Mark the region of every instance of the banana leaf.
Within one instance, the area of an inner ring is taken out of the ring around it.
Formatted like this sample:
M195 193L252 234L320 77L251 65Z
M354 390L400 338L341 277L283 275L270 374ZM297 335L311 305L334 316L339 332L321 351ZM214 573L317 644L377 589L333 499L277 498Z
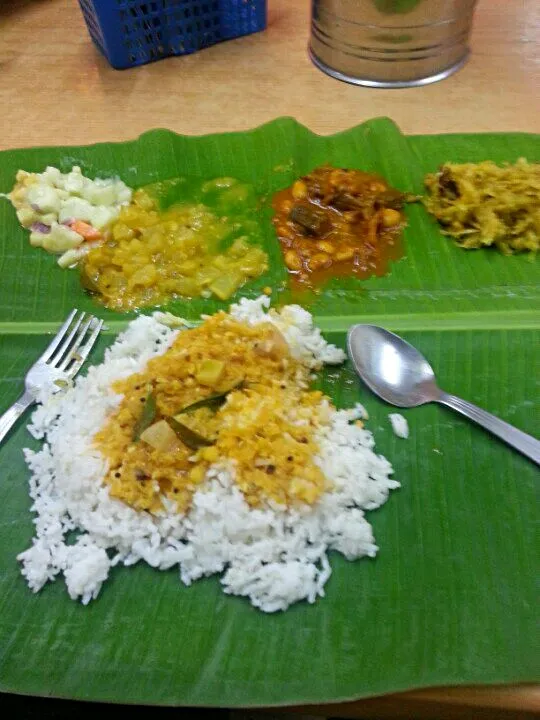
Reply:
M333 572L324 597L314 605L299 604L280 614L264 615L239 598L224 596L215 577L183 587L176 571L158 572L145 565L115 568L97 601L86 607L69 600L62 582L51 583L35 596L27 588L15 558L30 543L33 530L22 447L38 448L21 422L1 448L0 517L0 691L123 703L239 707L335 702L420 687L535 681L540 673L535 637L534 569L539 563L534 523L538 471L531 463L465 420L436 405L403 412L410 424L410 440L395 438L387 416L393 410L362 388L349 363L322 374L319 384L340 408L359 401L367 407L378 450L389 458L402 485L382 509L368 514L381 550L376 558L351 563L339 556L331 557ZM356 322L375 322L397 331L423 351L434 366L442 387L481 405L531 434L537 427L538 386L534 376L538 338L540 286L537 263L524 256L504 257L492 251L465 251L454 246L420 206L408 206L404 258L393 264L389 275L364 281L334 281L319 296L304 298L329 340L343 346L347 327ZM117 175L133 186L183 175L209 178L227 174L249 182L264 196L288 185L295 177L324 162L380 172L398 189L419 194L424 174L446 161L514 161L521 156L540 161L540 136L516 134L405 137L389 119L378 119L337 135L320 138L291 119L283 118L250 132L186 138L164 130L151 131L132 142L68 148L38 148L3 152L0 159L0 191L9 192L17 168L40 172L48 164L66 169L78 163L88 175ZM0 201L0 412L20 395L25 370L50 341L50 334L73 306L98 312L109 325L91 359L96 363L130 317L99 309L81 290L76 273L58 270L53 257L31 248L8 203ZM271 284L274 302L287 301L286 275L270 221L268 202L261 211L265 247L270 256L270 272L240 291L251 298ZM225 306L216 300L174 301L167 309L191 319Z

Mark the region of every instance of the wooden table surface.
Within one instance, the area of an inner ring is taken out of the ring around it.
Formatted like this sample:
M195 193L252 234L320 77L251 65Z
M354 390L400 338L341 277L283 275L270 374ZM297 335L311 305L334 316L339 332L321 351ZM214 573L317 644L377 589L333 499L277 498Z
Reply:
M164 127L189 135L250 128L281 115L293 116L321 135L343 130L374 116L391 116L409 134L502 131L540 132L540 66L538 59L540 36L540 2L536 0L480 0L475 20L471 59L461 71L441 83L407 90L379 90L354 87L329 78L311 65L306 52L309 22L309 0L269 0L269 25L266 32L215 46L194 55L170 59L124 71L114 71L92 46L77 3L73 0L2 0L0 7L0 105L3 111L0 138L0 149L51 144L77 144L130 139L153 127ZM406 693L325 708L304 708L302 712L364 718L530 718L540 711L540 688L533 686L513 687L436 689Z
M426 87L401 90L378 90L351 86L328 77L312 66L306 52L309 22L309 0L269 0L269 26L266 32L231 41L189 56L167 59L145 66L122 71L113 70L92 46L76 0L1 0L0 5L0 101L4 117L0 139L0 148L50 144L84 144L98 141L131 139L150 128L165 127L180 133L197 134L250 128L281 115L293 116L319 134L326 134L345 129L372 117L384 115L392 117L406 134L505 131L539 132L540 65L537 60L540 37L540 2L536 0L480 0L475 18L471 59L461 71L444 81Z

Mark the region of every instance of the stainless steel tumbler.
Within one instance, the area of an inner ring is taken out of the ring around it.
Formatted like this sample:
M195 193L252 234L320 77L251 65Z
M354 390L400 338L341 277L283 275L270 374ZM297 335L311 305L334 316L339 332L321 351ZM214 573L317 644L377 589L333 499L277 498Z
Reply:
M445 78L460 68L465 62L469 53L468 44L476 0L312 0L312 20L310 50L311 59L321 70L334 77L351 83L373 87L399 88L428 84Z

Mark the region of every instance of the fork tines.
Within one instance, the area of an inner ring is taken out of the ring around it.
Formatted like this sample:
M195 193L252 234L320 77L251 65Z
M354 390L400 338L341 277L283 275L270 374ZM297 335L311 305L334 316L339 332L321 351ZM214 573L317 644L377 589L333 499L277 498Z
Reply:
M102 326L104 322L92 315L88 315L84 312L80 312L75 309L70 314L41 358L42 361L69 376L75 375L85 361L97 339Z

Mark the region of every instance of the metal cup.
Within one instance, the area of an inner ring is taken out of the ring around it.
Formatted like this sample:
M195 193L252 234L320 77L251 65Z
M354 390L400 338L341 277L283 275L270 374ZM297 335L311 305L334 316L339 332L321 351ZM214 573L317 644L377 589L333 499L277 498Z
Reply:
M363 86L390 88L418 86L442 80L460 68L466 62L469 52L468 44L476 0L312 0L312 20L310 54L314 64L326 73L338 79Z

